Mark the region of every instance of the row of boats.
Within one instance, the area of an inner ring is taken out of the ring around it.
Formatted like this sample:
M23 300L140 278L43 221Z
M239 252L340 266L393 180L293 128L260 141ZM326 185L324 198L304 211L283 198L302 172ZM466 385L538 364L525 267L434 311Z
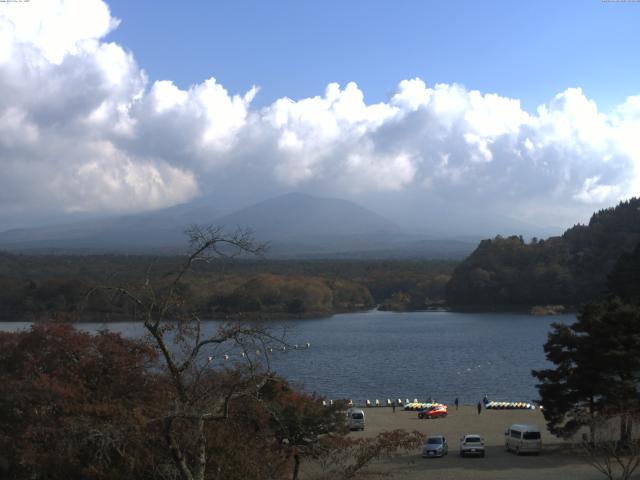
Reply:
M416 411L428 409L432 407L446 407L446 405L438 402L409 402L404 405L404 410L412 411Z
M504 402L490 401L484 405L486 409L535 409L535 405L531 403L525 402Z
M408 411L418 411L428 409L432 407L446 407L445 404L437 402L421 402L416 399L411 401L407 398L405 402L401 399L396 399L395 406ZM485 409L535 409L535 405L528 402L515 402L493 401L484 402ZM365 402L365 407L392 407L395 402L387 398L385 402L378 399L372 400L367 399ZM323 405L333 405L333 399L328 402L322 400ZM354 405L353 400L348 400L347 405L352 408Z
M419 402L417 398L411 401L407 398L404 402L402 399L398 399L394 402L397 407L412 411L422 410L428 408L432 406L447 406L443 404L438 402ZM365 402L365 407L382 407L380 406L392 407L394 403L391 399L387 399L384 403L377 399L373 401L367 399Z

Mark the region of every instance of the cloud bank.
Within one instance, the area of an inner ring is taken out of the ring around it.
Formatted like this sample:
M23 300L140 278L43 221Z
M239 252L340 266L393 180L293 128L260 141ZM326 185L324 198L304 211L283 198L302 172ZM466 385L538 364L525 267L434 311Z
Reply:
M629 98L613 111L604 113L578 88L568 88L530 114L522 109L518 100L447 84L427 85L419 78L402 80L385 103L367 104L357 84L329 84L320 96L295 100L282 97L263 109L251 108L258 88L232 95L212 77L184 91L168 80L150 82L130 51L103 38L120 23L101 0L80 0L0 5L0 217L81 212L134 212L174 205L218 189L251 185L257 200L263 192L306 190L353 198L410 191L415 195L472 205L486 205L487 211L508 211L536 224L553 224L563 212L587 212L640 193L640 95Z

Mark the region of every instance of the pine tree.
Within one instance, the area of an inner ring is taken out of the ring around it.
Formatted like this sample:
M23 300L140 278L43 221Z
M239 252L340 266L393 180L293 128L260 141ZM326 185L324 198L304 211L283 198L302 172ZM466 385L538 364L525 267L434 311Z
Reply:
M570 437L585 425L593 428L595 417L621 417L620 441L626 441L630 434L630 415L640 409L640 307L621 303L617 298L606 302L589 304L582 308L575 323L570 326L555 324L544 347L548 360L554 364L555 368L531 372L540 382L538 386L544 408L544 414L549 430L556 435Z

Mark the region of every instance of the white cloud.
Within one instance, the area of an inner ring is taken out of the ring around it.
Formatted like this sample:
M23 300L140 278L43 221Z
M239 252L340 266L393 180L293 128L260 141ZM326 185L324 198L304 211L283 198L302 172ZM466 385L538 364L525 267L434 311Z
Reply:
M145 93L147 79L131 55L118 45L99 41L119 22L110 16L108 7L100 1L80 0L65 2L54 1L1 4L0 9L0 38L5 40L0 58L0 126L4 134L0 137L0 188L4 190L0 212L24 215L69 212L127 212L162 207L189 200L199 192L194 172L171 164L164 157L127 150L119 145L123 138L135 136L136 119L129 114Z
M601 177L596 176L585 179L582 189L574 195L574 198L585 203L594 204L601 204L606 201L613 202L619 194L619 188L615 185L604 185L599 183Z
M413 181L416 171L416 161L407 154L402 153L389 157L380 157L373 155L353 153L347 158L345 174L348 180L344 186L345 191L351 191L355 193L368 190L396 191L401 189Z
M243 94L231 94L212 77L183 91L169 79L150 83L131 52L103 39L119 23L100 0L53 1L0 5L0 165L0 214L44 210L52 212L123 212L156 208L186 201L203 192L255 186L255 200L264 193L297 189L363 198L370 192L388 192L396 198L405 191L424 191L427 198L484 204L488 215L493 211L514 212L535 223L550 224L559 221L559 211L583 213L640 192L640 96L631 97L610 113L604 113L578 88L567 88L533 113L523 112L519 101L492 93L486 94L457 85L439 84L429 88L420 78L402 80L388 101L369 105L357 83L329 84L322 95L296 100L282 98L259 110L250 106L259 89L254 88Z
M119 20L111 16L108 6L102 1L82 0L48 1L48 0L22 3L18 2L6 2L0 13L0 20L2 24L2 29L11 32L13 41L16 45L25 44L30 45L36 48L49 63L60 64L66 55L81 53L87 46L103 37L119 25Z

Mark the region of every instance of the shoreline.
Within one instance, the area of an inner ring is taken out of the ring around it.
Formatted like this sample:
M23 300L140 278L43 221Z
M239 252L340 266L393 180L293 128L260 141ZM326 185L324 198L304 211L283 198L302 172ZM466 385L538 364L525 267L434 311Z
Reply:
M326 318L344 314L370 313L376 311L394 313L439 313L488 314L486 313L528 315L533 317L538 316L552 316L571 315L577 313L578 309L573 307L554 312L548 311L537 313L531 310L537 307L516 308L504 306L482 308L476 307L445 306L434 308L403 310L382 309L379 304L373 308L367 309L340 310L329 312L309 312L297 314L289 313L263 313L241 312L219 316L202 316L201 321L262 321L269 322L298 320L302 321ZM77 315L62 314L58 319L54 313L51 317L29 317L0 319L0 322L11 323L45 323L49 322L70 323L111 323L136 322L136 318L126 315L109 315L102 317L98 314L92 314L82 315L82 318L72 318Z

